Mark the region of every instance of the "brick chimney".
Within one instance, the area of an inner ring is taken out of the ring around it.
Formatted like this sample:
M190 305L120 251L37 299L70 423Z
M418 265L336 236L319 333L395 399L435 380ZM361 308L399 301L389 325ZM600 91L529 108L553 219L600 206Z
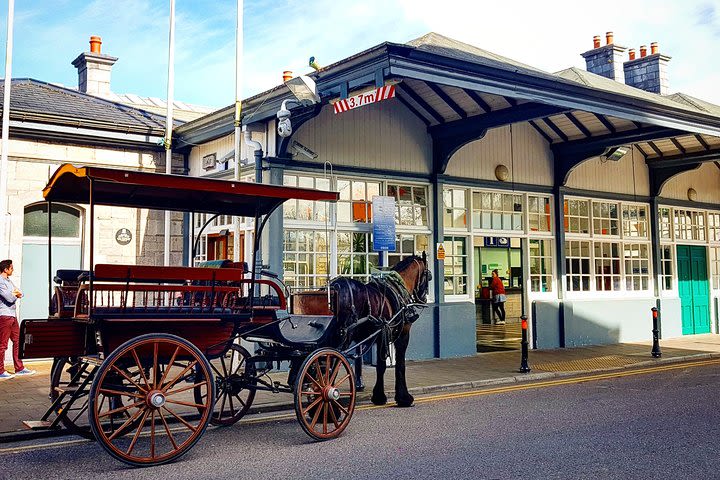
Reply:
M630 86L654 93L664 95L669 93L668 70L668 63L671 57L659 53L658 43L654 41L651 45L651 50L649 56L647 53L647 47L644 45L640 47L640 57L636 58L632 57L623 64L625 83Z
M581 54L585 58L587 71L621 82L623 82L622 56L627 48L614 44L614 32L606 32L606 45L601 47L600 36L593 37L593 49Z
M111 71L113 64L117 61L116 57L109 56L101 53L101 47L102 41L99 36L90 36L90 52L81 53L71 64L78 69L78 90L81 92L100 96L104 96L111 93L110 83L111 79Z

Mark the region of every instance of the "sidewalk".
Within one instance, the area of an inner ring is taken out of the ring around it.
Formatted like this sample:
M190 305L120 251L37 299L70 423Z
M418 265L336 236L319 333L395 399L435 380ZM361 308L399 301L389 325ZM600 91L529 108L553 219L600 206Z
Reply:
M520 351L487 353L462 358L408 362L407 369L408 385L412 394L417 395L440 391L467 389L496 384L534 381L554 377L580 375L590 372L605 371L663 363L696 360L710 358L720 358L720 335L706 334L678 338L661 341L662 359L651 358L651 342L549 350L530 351L529 362L532 372L524 374L518 373L520 362ZM0 443L28 438L31 432L23 428L22 420L39 420L50 404L48 397L50 362L28 362L28 367L39 371L35 376L0 381ZM292 408L292 397L288 394L273 394L258 391L253 406L255 412ZM375 378L375 368L366 366L364 370L365 391L358 394L358 404L368 404ZM394 379L393 369L389 368L386 374L385 383L389 400L393 399ZM63 431L49 433L60 436ZM31 434L47 436L46 432Z

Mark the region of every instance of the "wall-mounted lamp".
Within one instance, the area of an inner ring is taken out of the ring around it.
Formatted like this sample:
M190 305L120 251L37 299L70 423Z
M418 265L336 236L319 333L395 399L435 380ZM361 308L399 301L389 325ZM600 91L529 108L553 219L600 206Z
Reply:
M295 97L295 99L288 99L283 101L280 108L277 113L278 123L278 134L282 137L289 137L292 133L292 126L290 120L290 112L287 106L288 101L308 106L316 104L321 101L315 82L309 77L302 75L291 79L284 83Z
M228 236L230 232L229 229L221 229L219 233L220 236Z
M508 180L509 176L509 171L508 169L505 165L501 164L496 166L495 171L495 175L497 179L498 180L503 182Z
M697 193L695 189L693 188L688 188L687 192L687 196L688 200L692 201L696 201L697 197Z
M630 152L630 147L623 146L614 147L608 148L602 156L611 161L618 161L622 159L626 154Z

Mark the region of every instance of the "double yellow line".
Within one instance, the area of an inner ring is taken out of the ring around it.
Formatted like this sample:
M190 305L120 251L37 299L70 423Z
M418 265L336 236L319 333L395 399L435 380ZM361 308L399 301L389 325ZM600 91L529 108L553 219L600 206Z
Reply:
M528 383L516 384L470 391L434 395L416 398L415 404L428 403L438 401L472 397L559 386L648 374L683 369L720 364L720 359L711 359L687 363L679 363L629 370L622 370L611 372ZM27 451L87 443L92 441L79 439L44 444L5 448L0 448L0 454L18 453ZM295 418L295 413L285 413L281 414L248 419L244 419L239 423L246 424L258 424ZM355 410L370 410L394 407L396 403L392 402L382 406L368 405L360 406Z

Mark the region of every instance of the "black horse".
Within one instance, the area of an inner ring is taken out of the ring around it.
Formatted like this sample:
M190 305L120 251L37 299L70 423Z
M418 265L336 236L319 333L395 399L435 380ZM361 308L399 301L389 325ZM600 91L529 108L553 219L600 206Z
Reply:
M431 273L428 268L427 255L423 252L422 257L414 255L405 258L391 269L397 274L386 275L383 279L372 279L366 284L356 280L343 277L336 278L331 283L331 288L337 292L336 335L341 351L370 337L376 332L380 331L375 341L378 349L377 378L371 399L375 405L382 405L387 403L384 385L384 377L389 346L392 342L396 348L395 369L395 401L400 408L412 406L414 399L407 389L405 359L412 324L418 317L417 307L406 307L411 304L426 304Z

